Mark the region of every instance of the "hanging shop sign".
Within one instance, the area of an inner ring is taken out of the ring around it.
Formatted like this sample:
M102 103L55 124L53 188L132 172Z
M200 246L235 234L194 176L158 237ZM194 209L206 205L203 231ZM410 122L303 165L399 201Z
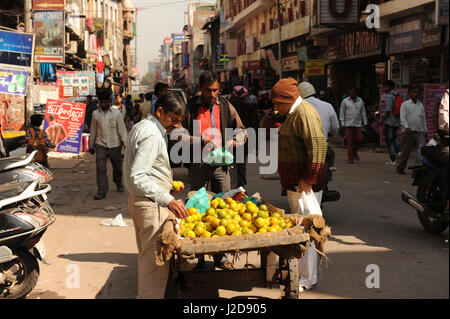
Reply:
M428 46L439 45L441 41L441 27L435 23L436 18L435 14L432 10L428 10L423 13L422 46Z
M332 26L335 25L358 24L358 9L359 5L357 0L319 0L319 24Z
M16 94L24 96L26 95L28 76L28 71L22 71L7 69L0 68L0 93Z
M64 0L33 0L33 10L64 10L65 8L64 4L65 6Z
M2 132L14 132L23 131L25 126L25 96L21 95L16 95L4 93L0 93L0 118L1 128Z
M345 59L381 54L381 44L380 37L379 33L375 32L363 31L358 31L339 35L339 56L341 59Z
M435 8L436 12L436 23L439 25L448 25L449 23L449 1L447 0L437 0Z
M95 95L95 91L96 79L94 71L57 71L57 83L59 94L59 98L65 98L85 96L91 95Z
M421 47L422 39L422 15L421 14L398 19L391 21L390 27L390 33L388 39L387 50L387 54L389 55L402 52L418 49Z
M44 128L46 135L52 143L56 145L55 150L59 152L73 153L78 154L80 151L81 139L86 109L86 104L73 102L49 99L47 102L45 115Z
M242 66L242 70L257 70L262 68L261 65L261 61L259 60L251 60L249 61L243 61Z
M302 46L297 49L298 60L300 61L304 61L308 59L307 48L306 46Z
M35 48L35 62L42 63L64 63L64 48L65 34L64 15L64 11L35 11L34 14Z
M30 69L32 65L33 46L34 38L33 34L6 31L0 30L0 64L4 64L6 66L13 66L26 69Z
M296 55L294 56L293 56L282 58L282 65L283 71L291 71L298 70L299 68L298 60L298 56Z
M305 63L305 76L321 76L325 74L324 69L324 60L318 59L313 59L311 60L306 60Z

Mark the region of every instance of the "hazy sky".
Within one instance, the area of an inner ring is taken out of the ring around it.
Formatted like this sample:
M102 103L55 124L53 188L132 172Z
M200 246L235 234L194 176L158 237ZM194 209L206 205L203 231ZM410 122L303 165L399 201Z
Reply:
M163 39L170 36L173 33L181 33L184 25L184 12L187 12L187 8L190 0L131 0L135 8L142 8L142 10L138 10L137 23L137 64L139 68L140 77L146 74L148 69L148 62L152 61L158 57L160 47L163 43ZM215 0L207 0L201 2L211 2L215 3ZM191 2L199 2L195 0Z

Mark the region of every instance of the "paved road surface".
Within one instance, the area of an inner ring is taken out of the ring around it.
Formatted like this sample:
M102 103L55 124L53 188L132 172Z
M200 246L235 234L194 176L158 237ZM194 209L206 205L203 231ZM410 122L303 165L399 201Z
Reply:
M341 191L341 201L324 205L324 214L327 224L331 226L332 236L325 246L328 260L323 262L317 288L301 294L301 298L449 298L449 275L448 236L448 229L441 235L429 235L421 227L414 211L400 200L400 192L405 189L416 192L410 185L410 176L397 176L394 168L384 164L388 154L365 151L360 151L361 163L350 165L345 162L345 149L336 148L336 165L339 169L330 186ZM57 220L44 236L47 251L46 264L41 263L41 275L37 286L28 298L135 298L137 294L137 253L133 227L108 227L100 225L100 221L112 218L121 212L126 222L131 222L127 207L127 193L117 193L110 177L111 190L104 201L94 201L92 197L96 192L95 169L95 158L87 153L80 159L68 160L50 159L55 177L50 200L57 215ZM186 298L280 298L279 286L274 285L272 289L246 282L229 285L218 283L199 285L182 295ZM287 198L280 196L279 180L262 179L255 163L248 167L248 193L260 192L267 200L277 206L288 210ZM368 265L375 265L379 271L380 288L366 288L366 278L373 273L373 268L367 269ZM174 178L189 181L185 169L176 169ZM248 262L258 267L259 259L256 253L250 253ZM236 269L244 266L247 259L243 255L235 264Z

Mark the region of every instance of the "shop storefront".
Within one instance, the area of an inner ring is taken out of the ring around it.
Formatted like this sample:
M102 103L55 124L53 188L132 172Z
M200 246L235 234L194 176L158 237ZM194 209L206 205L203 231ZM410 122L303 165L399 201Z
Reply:
M387 54L390 58L388 72L389 70L389 79L393 80L399 87L407 87L412 81L422 86L427 83L445 83L448 79L448 25L445 27L435 24L435 13L433 8L428 8L422 13L397 19L391 21L391 29L387 43Z
M375 31L353 31L329 36L328 53L326 63L327 83L333 90L337 104L341 101L344 94L347 94L350 88L354 87L359 90L358 94L364 101L367 106L378 104L379 96L379 86L382 84L385 73L383 66L387 60L385 53L385 36Z

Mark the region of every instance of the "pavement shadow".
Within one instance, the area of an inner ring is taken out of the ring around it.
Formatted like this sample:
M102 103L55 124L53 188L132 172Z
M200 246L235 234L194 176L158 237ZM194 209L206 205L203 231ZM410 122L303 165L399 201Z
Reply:
M136 299L138 288L138 281L137 258L138 254L126 253L82 253L80 254L60 255L57 257L77 262L89 262L119 264L119 266L114 267L106 281L95 297L97 299Z

